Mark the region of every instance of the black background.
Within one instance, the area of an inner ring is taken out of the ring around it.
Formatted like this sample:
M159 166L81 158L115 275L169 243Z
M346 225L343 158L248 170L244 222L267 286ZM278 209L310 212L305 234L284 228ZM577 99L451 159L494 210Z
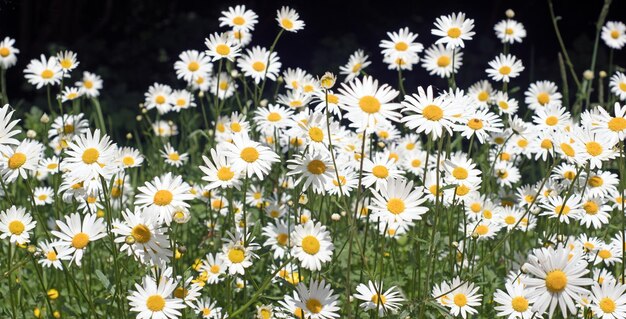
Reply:
M9 36L17 39L16 46L21 50L17 65L8 71L9 98L14 103L45 105L45 91L37 91L23 79L23 70L31 59L63 49L68 49L78 53L80 64L71 81L77 80L84 69L103 76L104 86L101 99L106 113L114 112L123 120L132 118L137 112L137 104L143 101L143 94L153 82L169 84L176 88L184 88L184 82L176 80L173 65L181 51L188 49L205 50L204 38L218 29L219 12L237 4L244 4L260 16L253 35L253 44L269 47L278 30L275 18L277 9L284 5L295 8L307 25L297 33L285 33L276 48L284 68L299 66L316 75L328 70L338 72L338 66L346 63L350 54L358 48L364 49L373 63L366 71L382 81L397 85L397 73L385 69L378 45L388 32L407 26L419 34L418 41L427 47L437 39L429 33L436 18L441 15L461 11L474 20L476 34L464 51L464 63L456 80L462 88L486 77L487 62L503 49L493 31L494 24L505 18L504 13L509 7L516 12L515 19L523 23L528 34L523 43L514 45L510 51L523 60L526 69L521 77L513 82L525 90L529 80L549 79L561 84L556 54L559 49L551 22L546 0L504 1L291 1L170 1L106 0L102 1L56 0L0 0L0 37ZM573 1L555 0L555 9L564 40L579 74L590 66L595 31L595 24L603 4L601 0ZM407 90L412 93L417 85L433 84L444 87L446 81L429 76L421 66L407 73ZM626 0L614 0L607 20L626 21ZM597 70L606 69L608 49L601 41ZM625 67L623 50L615 52L614 62Z

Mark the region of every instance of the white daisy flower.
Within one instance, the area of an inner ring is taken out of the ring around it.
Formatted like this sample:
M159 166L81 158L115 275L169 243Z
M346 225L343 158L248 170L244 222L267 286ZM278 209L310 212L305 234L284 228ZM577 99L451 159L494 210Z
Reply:
M491 68L486 69L487 74L495 81L509 82L511 78L515 78L525 69L521 61L514 56L510 54L505 55L501 54L493 60L488 63Z
M277 10L277 15L276 20L281 28L287 31L292 32L296 32L304 28L305 24L300 18L298 13L295 10L285 6L284 6L279 10Z
M462 64L463 58L463 54L460 50L456 50L444 47L442 44L435 44L425 50L425 54L422 60L422 66L428 71L430 75L436 75L442 78L450 77L450 74L457 73Z
M601 37L604 42L608 46L612 49L619 49L623 48L626 43L626 26L623 22L615 21L608 21L602 28Z
M499 21L494 27L494 31L496 32L496 36L504 43L515 44L513 43L517 42L521 43L526 36L526 31L522 23L515 20L509 19Z
M302 318L317 319L325 319L340 318L338 300L339 296L334 294L329 283L328 286L324 280L319 281L311 280L308 287L302 282L295 287L298 294L298 299L294 300L297 308L290 312L296 316L300 315Z
M334 248L330 235L325 226L318 222L309 221L296 226L291 234L291 242L293 246L291 250L291 254L300 261L302 267L314 271L318 271L322 269L322 264L331 261Z
M189 208L190 206L187 202L195 197L190 193L191 187L184 181L181 176L173 176L172 173L168 173L161 177L155 177L151 182L147 181L143 186L138 187L139 192L136 196L135 205L145 208L154 208L147 211L157 215L159 223L165 223L169 226L172 220L173 214L180 208Z
M257 142L251 140L247 134L234 134L232 143L222 143L218 144L218 151L223 153L226 158L232 163L232 169L236 171L241 172L249 177L256 175L260 180L269 173L272 163L280 161L278 155L268 147L264 146Z
M450 15L443 15L436 19L435 25L436 29L431 29L431 34L441 37L434 44L445 44L448 49L453 49L457 47L464 48L464 40L471 40L475 32L473 32L474 26L474 19L465 19L465 14L461 12L457 13L453 13Z
M17 54L21 51L14 47L15 40L8 37L5 37L0 43L0 65L3 69L7 69L11 67L16 64L17 60Z
M276 52L270 52L266 49L259 46L256 46L251 49L247 49L245 55L237 59L237 65L243 72L246 77L252 77L257 85L266 78L275 81L280 71L281 63Z
M158 281L150 276L145 276L140 284L135 284L135 290L129 291L130 295L127 298L131 307L130 311L138 313L137 318L170 319L178 319L181 315L180 309L186 308L182 300L172 296L173 291L176 289L176 282L172 279L162 275Z
M32 216L22 207L11 206L11 207L5 210L0 213L0 239L4 239L9 238L10 243L16 243L20 245L25 244L30 242L30 231L36 227L37 222L33 220Z
M220 23L219 27L227 26L235 30L250 31L254 30L254 26L258 21L258 15L251 10L247 10L245 5L236 5L238 6L228 8L228 11L221 11L222 16L219 19Z
M370 280L367 285L363 284L359 284L356 288L355 298L364 301L359 305L364 311L377 310L379 317L383 317L387 314L392 314L398 311L404 299L396 286L394 286L383 292L382 284L376 284Z
M85 251L90 243L106 236L106 226L103 220L94 214L86 214L82 221L79 213L74 213L65 216L65 222L61 220L55 221L59 231L55 230L51 231L52 235L60 238L56 245L69 247L68 252L73 255L69 264L75 262L77 266L81 266L81 261Z
M60 83L63 76L62 68L56 57L52 57L46 58L42 53L40 60L34 59L28 64L26 69L24 70L25 76L29 83L35 85L37 89L39 89L47 85L55 85Z

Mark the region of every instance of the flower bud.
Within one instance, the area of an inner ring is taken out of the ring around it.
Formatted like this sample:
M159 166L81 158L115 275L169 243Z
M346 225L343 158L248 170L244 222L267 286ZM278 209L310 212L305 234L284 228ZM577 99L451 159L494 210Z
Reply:
M325 89L329 89L331 88L335 85L336 81L336 77L333 73L329 72L327 72L320 78L319 83L320 81L320 86Z
M47 291L47 295L49 299L54 300L58 298L59 296L59 291L53 288Z
M505 12L506 17L510 19L514 18L515 16L515 12L511 9L507 9Z
M133 137L132 132L131 134L130 132L126 134L126 139L131 140Z
M41 123L45 124L49 123L50 119L48 115L45 113L41 116L40 121Z
M26 136L31 139L34 139L37 135L37 133L33 130L29 130L26 132Z
M334 221L339 221L341 219L341 215L340 215L336 213L335 213L331 215L331 219Z
M589 80L593 80L594 76L594 75L593 71L589 70L587 70L583 72L583 75L584 79Z
M599 72L599 77L602 78L606 78L607 76L607 72L603 70Z
M259 103L261 107L266 107L268 104L268 100L266 99L262 99Z

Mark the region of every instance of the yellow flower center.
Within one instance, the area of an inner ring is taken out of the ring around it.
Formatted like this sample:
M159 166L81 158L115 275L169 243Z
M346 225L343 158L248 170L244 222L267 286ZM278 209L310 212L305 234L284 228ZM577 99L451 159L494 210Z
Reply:
M407 43L401 41L395 44L395 49L398 51L406 51L408 48L409 47Z
M18 152L15 152L8 160L8 166L9 168L14 170L20 168L26 161L26 155L22 153Z
M517 296L517 297L512 298L511 305L513 309L517 312L524 312L528 309L529 303L527 299L521 296Z
M25 228L25 226L22 222L18 220L15 220L10 222L8 227L10 232L15 235L21 235L23 232Z
M131 234L138 243L143 244L147 243L151 238L151 234L150 230L147 226L142 224L138 224L131 230Z
M239 16L238 16L234 18L233 17L232 23L233 21L233 24L240 26L244 24L245 23L245 19L243 17Z
M624 92L626 92L626 82L620 82L619 85L620 90Z
M575 176L576 175L574 171L567 171L563 173L564 178L565 178L569 180L573 180Z
M571 208L567 205L563 206L564 205L559 205L555 207L555 214L559 214L566 215L570 212Z
M5 57L9 56L10 54L10 50L8 48L4 47L3 47L1 48L0 49L0 56Z
M212 265L210 268L210 272L214 274L215 274L219 273L220 269L220 266L218 265Z
M608 128L612 131L616 132L620 132L626 129L626 119L622 117L615 117L617 118L612 118L608 123Z
M323 133L322 129L321 129L317 127L313 127L309 129L309 136L311 139L312 140L316 142L322 142L324 137L324 133Z
M222 181L226 181L230 180L234 177L234 173L229 167L225 166L223 166L217 171L217 175L218 179Z
M82 159L85 164L92 164L97 162L100 154L98 150L94 148L87 148L83 153L82 155Z
M583 208L587 214L592 215L596 215L599 210L599 208L597 204L593 201L587 201L587 202L583 204Z
M93 86L93 82L89 80L84 80L83 82L83 86L88 89L91 89Z
M372 302L376 304L384 305L386 302L386 297L377 293L377 294L372 295L371 299L371 303Z
M455 305L459 306L457 307L462 307L466 305L467 303L467 298L465 294L459 293L460 294L456 294L453 299Z
M54 75L53 71L52 71L48 69L44 69L46 70L42 71L41 76L44 79L49 79L53 77Z
M478 225L475 230L476 234L482 236L486 235L489 231L489 230L488 226L484 225Z
M125 156L122 160L123 164L126 166L131 166L135 164L135 161L133 157L129 156Z
M592 187L598 187L603 185L603 181L602 177L596 175L590 178L589 177L588 184Z
M599 305L600 309L605 313L613 313L616 309L616 304L612 299L608 297L605 297L600 300Z
M474 130L479 130L483 128L483 124L482 120L475 118L470 120L469 120L467 124L468 126L469 127Z
M376 97L372 96L363 96L359 101L359 106L363 112L370 114L372 114L376 113L380 110L381 106L380 102Z
M500 66L499 73L503 75L507 75L510 74L511 70L512 69L508 66L502 66L501 68Z
M56 261L57 259L57 255L54 250L51 250L47 252L46 257L49 261Z
M452 174L456 179L463 180L467 178L468 176L468 172L465 168L459 167L455 167L452 173Z
M333 104L337 104L339 101L339 97L337 95L329 94L328 93L327 101L328 99L328 103Z
M389 174L389 172L387 168L385 166L381 165L377 165L373 167L372 172L373 175L378 178L387 178Z
M288 242L289 235L284 233L281 233L277 235L276 238L277 243L281 246L285 246Z
M552 293L558 293L564 290L567 284L568 280L566 275L563 271L559 270L553 270L548 273L545 279L545 282L547 290Z
M247 147L243 149L242 150L240 154L241 159L249 163L254 163L259 157L259 153L255 148L251 147Z
M553 145L552 141L549 139L543 139L540 145L542 149L552 149Z
M309 311L310 312L316 314L321 312L323 307L320 301L314 298L310 298L306 303L306 306Z
M166 303L164 298L162 296L158 295L152 295L147 298L146 302L146 306L150 311L154 312L158 312L162 311L165 307Z
M418 159L413 159L411 163L412 167L416 168L421 166L421 161Z
M320 160L312 160L308 163L307 168L307 169L311 174L318 175L323 174L326 170L326 166L324 162Z
M478 99L479 101L484 102L488 100L489 98L489 93L486 91L481 91L478 95Z
M240 123L234 122L230 124L230 127L233 132L240 132L242 128Z
M499 100L498 105L501 109L506 110L509 108L509 104L505 101L500 101Z
M431 104L423 108L422 113L424 117L428 120L433 121L438 121L442 119L444 114L442 109L439 106Z
M347 181L345 177L346 176L339 176L339 183L337 179L333 179L333 184L338 187L340 185L345 185Z
M592 141L586 143L586 149L589 154L595 157L595 156L599 156L603 152L603 148L599 143Z
M173 294L175 298L182 299L187 296L188 292L188 290L183 287L177 287L174 292Z
M514 31L513 30L512 28L506 28L505 30L505 34L508 35L512 35Z
M570 145L566 143L561 143L561 145L560 145L562 150L567 156L572 157L575 155L575 152L571 145Z
M557 117L555 116L550 116L546 118L545 123L550 126L552 126L557 125L559 121Z
M280 25L284 28L288 30L291 30L293 27L293 21L287 18L282 18L284 19L280 20Z
M188 64L188 70L192 72L194 72L198 70L200 66L198 62L194 61L193 61Z
M155 194L153 200L154 204L160 206L165 206L169 205L172 201L173 199L173 195L171 191L167 190L158 190Z
M89 235L85 233L81 232L73 236L71 243L73 247L77 249L81 249L85 248L88 244L90 240Z
M479 203L472 203L470 206L471 211L475 213L477 213L481 211L482 209L482 205Z
M304 252L310 255L314 255L318 253L320 249L320 242L315 236L309 235L302 239L301 245Z
M550 102L550 96L549 94L545 92L542 92L537 95L537 100L540 105L544 106Z
M180 159L180 155L178 153L174 152L168 155L169 160L174 161L179 161Z
M505 219L504 220L506 224L510 225L514 225L516 222L516 220L514 216L508 215L510 216L505 217Z
M607 259L611 257L612 257L612 255L611 251L605 249L598 251L598 256L603 259Z
M63 59L60 61L61 67L65 69L69 69L73 64L71 59Z
M218 44L215 48L216 52L220 55L225 56L229 54L231 50L229 46L225 44Z
M457 38L461 36L461 29L457 27L453 27L449 29L448 29L447 33L448 37L453 38Z
M229 251L228 256L229 260L233 263L240 263L244 260L245 256L245 253L243 249L241 248L234 248Z
M273 122L277 122L281 120L282 118L282 117L279 113L275 112L272 112L268 114L267 119L268 121Z
M450 57L446 55L443 55L438 58L436 63L437 63L438 66L444 68L442 67L446 67L451 63L451 59Z
M462 196L467 195L470 191L471 189L465 185L462 184L462 185L457 186L455 189L456 193L458 196Z
M387 207L388 211L396 215L401 214L405 209L405 204L403 200L399 198L390 198L387 203Z
M257 61L253 63L252 66L253 69L258 72L264 71L266 67L264 63L259 61Z
M612 30L610 34L610 36L614 39L618 39L620 35L620 34L619 30Z
M55 163L51 163L47 165L46 168L50 170L53 170L57 168L58 166L59 165Z

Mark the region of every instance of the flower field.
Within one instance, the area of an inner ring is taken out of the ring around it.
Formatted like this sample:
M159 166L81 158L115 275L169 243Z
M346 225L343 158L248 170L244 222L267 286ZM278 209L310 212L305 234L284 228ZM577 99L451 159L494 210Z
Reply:
M612 56L626 45L626 24L608 19L611 1L605 0L596 24L591 65L573 66L551 1L547 0L560 49L556 55L561 77L549 78L536 69L531 82L520 81L531 65L517 56L523 46L537 40L509 8L488 35L475 32L479 21L460 11L436 17L414 30L402 26L378 41L380 52L355 51L339 69L317 74L282 63L277 43L289 42L309 25L324 21L304 21L296 10L282 6L273 17L261 17L243 4L223 11L204 43L189 44L202 50L184 50L171 64L178 81L148 86L128 132L114 132L112 123L119 120L98 98L107 90L107 78L83 69L78 51L44 52L23 70L15 70L21 43L3 34L0 51L0 318L119 318L158 319L195 318L287 318L310 319L353 318L626 318L626 235L625 194L626 84L625 65ZM500 45L485 58L482 70L463 69L464 48L482 37L496 38ZM7 74L18 73L47 103L38 107L14 102L7 88ZM259 25L272 26L276 36L271 43L255 43L254 32ZM417 68L423 68L433 80L412 88L405 84ZM397 81L386 83L367 71L372 64L384 65ZM597 66L602 46L610 53L607 70ZM457 74L474 73L473 83L457 83ZM417 31L435 36L435 43L421 43Z

